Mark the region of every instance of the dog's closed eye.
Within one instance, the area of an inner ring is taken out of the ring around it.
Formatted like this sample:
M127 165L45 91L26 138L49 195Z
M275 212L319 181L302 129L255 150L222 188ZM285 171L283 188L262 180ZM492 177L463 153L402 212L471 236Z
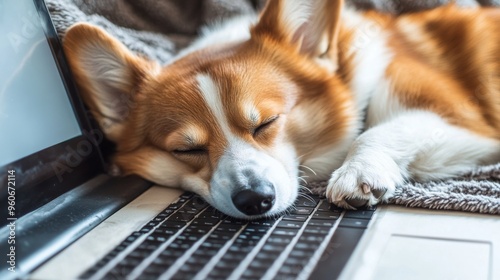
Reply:
M195 147L193 148L177 149L173 150L173 153L180 156L198 156L205 155L209 152L208 151L206 148L202 147Z
M279 116L277 115L275 116L271 116L273 117L269 118L262 123L257 127L254 129L253 134L255 138L257 136L266 130L268 128L277 120Z

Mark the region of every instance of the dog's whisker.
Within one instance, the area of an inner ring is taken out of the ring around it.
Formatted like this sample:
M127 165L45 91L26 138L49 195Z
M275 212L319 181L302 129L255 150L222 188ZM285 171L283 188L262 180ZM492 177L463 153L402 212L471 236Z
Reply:
M304 193L299 193L299 195L303 197L313 203L316 203L316 201L310 196Z
M305 183L306 185L307 183L307 182L303 177L299 177L298 179Z
M310 189L305 186L300 186L301 191L302 190L305 190L306 191L312 195L313 193Z
M308 170L316 176L317 176L317 173L311 168L305 165L300 165L298 166L304 168Z

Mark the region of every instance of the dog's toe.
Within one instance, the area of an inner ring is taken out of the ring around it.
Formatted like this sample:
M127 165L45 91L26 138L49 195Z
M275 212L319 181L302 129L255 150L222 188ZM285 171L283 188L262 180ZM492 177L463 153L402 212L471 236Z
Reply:
M376 205L379 202L388 198L395 188L396 184L391 178L391 177L382 172L368 172L364 169L347 165L340 168L333 173L328 185L326 195L330 202L335 204L340 207L350 209Z

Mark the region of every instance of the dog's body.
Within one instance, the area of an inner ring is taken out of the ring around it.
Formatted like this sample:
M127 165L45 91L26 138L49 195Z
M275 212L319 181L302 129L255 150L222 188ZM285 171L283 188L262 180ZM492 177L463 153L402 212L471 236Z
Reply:
M395 17L374 12L359 12L343 7L343 1L271 0L261 16L239 18L208 32L168 66L161 68L156 64L134 56L118 42L98 28L81 23L67 31L64 42L65 50L85 100L108 137L117 144L116 163L124 173L136 173L159 184L195 191L220 210L235 217L250 218L276 214L291 205L297 196L300 180L310 181L329 180L326 197L340 206L351 207L348 202L364 200L371 204L390 198L396 186L408 180L427 181L455 176L481 164L500 161L500 28L500 11L496 9L464 9L448 6L429 11Z

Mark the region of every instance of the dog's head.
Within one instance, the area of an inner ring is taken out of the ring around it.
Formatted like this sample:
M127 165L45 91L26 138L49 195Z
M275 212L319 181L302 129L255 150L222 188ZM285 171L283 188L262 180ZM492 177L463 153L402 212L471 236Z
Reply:
M313 6L309 1L271 0L246 40L211 46L191 53L164 67L135 55L101 29L87 24L78 24L69 29L64 39L64 49L84 99L109 139L117 144L115 163L126 173L135 173L161 185L179 187L198 193L216 208L234 217L252 218L275 214L284 210L293 203L298 194L299 160L302 151L298 142L311 140L311 126L324 126L324 124L308 123L305 110L296 110L304 101L334 90L337 84L332 78L336 65L336 38L338 34L338 21L342 1L316 1Z

